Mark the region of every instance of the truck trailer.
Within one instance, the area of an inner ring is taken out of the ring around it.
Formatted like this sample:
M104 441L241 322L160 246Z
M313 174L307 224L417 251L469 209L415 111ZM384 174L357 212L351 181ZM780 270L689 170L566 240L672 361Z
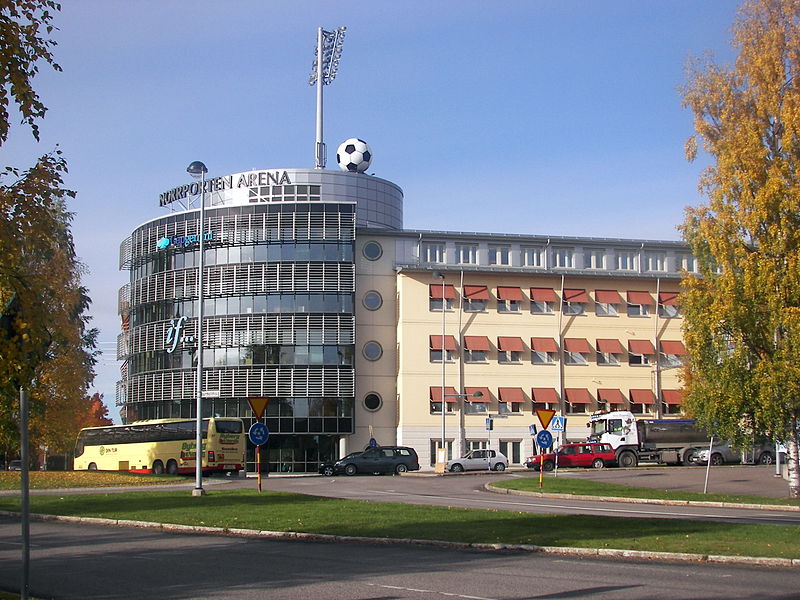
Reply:
M595 412L590 418L589 426L591 430L588 441L609 443L615 451L618 466L624 467L634 467L640 462L655 462L665 464L693 464L699 451L709 445L710 437L706 431L698 426L694 420L686 419L636 419L630 411Z

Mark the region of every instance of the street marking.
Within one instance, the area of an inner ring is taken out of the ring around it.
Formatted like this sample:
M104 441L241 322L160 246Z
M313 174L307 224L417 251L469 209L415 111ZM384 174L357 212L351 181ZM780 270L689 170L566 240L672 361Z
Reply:
M365 582L365 585L387 589L415 592L419 593L434 594L458 598L462 598L466 600L496 600L498 599L451 593L434 590L430 590L413 588L408 587L379 584Z

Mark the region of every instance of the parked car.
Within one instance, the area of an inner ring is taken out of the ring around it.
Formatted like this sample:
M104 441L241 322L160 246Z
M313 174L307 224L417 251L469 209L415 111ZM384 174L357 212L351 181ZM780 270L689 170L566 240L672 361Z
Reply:
M22 464L21 460L11 460L8 465L7 470L12 471L21 471L22 469Z
M764 444L745 449L745 451L732 447L730 443L724 442L719 444L714 444L711 449L711 464L717 466L728 463L762 464L766 465L775 464L775 444ZM698 451L696 455L696 464L700 465L704 465L708 463L709 451L707 447ZM780 452L781 463L785 463L785 455L783 451Z
M471 451L463 457L451 460L446 463L446 470L452 472L460 472L474 470L480 470L503 471L507 468L509 463L507 457L495 450L477 449Z
M362 452L354 452L335 462L332 466L332 472L327 467L328 463L323 463L320 467L320 472L327 476L343 473L350 476L360 473L401 473L419 470L419 463L416 451L412 447L398 446L383 446L374 448L369 448Z
M557 461L558 467L585 467L600 468L616 465L616 455L610 444L602 443L576 443L561 445L557 451ZM556 464L556 453L552 452L529 457L525 462L525 466L538 471L541 467L545 471L552 471Z
M323 475L328 477L332 476L336 474L335 465L337 461L327 461L320 464L319 469L319 473ZM339 460L344 460L349 459L356 455L360 454L362 452L354 452L347 455Z

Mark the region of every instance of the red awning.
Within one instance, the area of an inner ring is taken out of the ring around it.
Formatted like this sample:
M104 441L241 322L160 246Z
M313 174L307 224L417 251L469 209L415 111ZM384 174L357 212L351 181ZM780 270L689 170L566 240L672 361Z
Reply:
M501 300L522 301L523 297L521 289L518 287L505 287L497 286L497 298Z
M464 336L464 344L467 350L486 351L490 351L490 345L489 338L485 336Z
M520 352L524 351L524 345L522 339L518 337L509 337L500 336L498 339L498 349L501 351L516 351Z
M623 304L623 301L618 291L614 290L595 290L595 300L600 303L613 304Z
M591 403L591 397L587 388L566 388L565 393L567 401L572 404L587 404Z
M430 400L434 402L441 402L442 396L442 390L441 386L430 386ZM448 403L457 401L456 400L455 396L457 393L454 387L449 387L445 387L445 395L453 397L447 397L446 400Z
M582 353L582 354L591 352L591 348L587 340L582 338L564 338L564 349L569 352L573 352Z
M430 298L437 299L442 299L442 284L429 284L429 294ZM456 299L456 294L454 285L450 284L445 284L444 289L444 297L447 299Z
M651 389L632 389L629 390L631 402L641 404L655 404L655 397Z
M683 394L682 390L662 390L661 394L664 402L669 405L681 405L683 402Z
M488 387L465 387L465 396L464 400L468 402L490 402L490 392ZM473 395L479 391L482 395L481 397L476 397Z
M679 292L659 292L659 302L664 305L679 305Z
M612 404L626 404L626 398L619 389L598 389L597 392L598 400L602 402L606 402Z
M500 402L515 403L525 403L524 393L522 388L506 387L501 387L498 391L498 398Z
M531 340L531 345L532 349L538 352L553 352L551 353L559 352L554 338L537 337L533 337Z
M628 340L628 347L630 352L635 354L648 355L654 355L655 351L652 343L648 340Z
M535 403L543 403L554 404L558 403L558 396L556 390L553 388L532 388L532 397Z
M464 295L465 298L471 300L489 300L489 294L487 286L483 285L465 285L463 289Z
M564 302L585 303L589 303L589 297L586 291L582 289L564 289Z
M557 298L556 299L555 291L551 288L535 288L530 288L531 299L534 301L543 302L555 302Z
M620 341L615 339L597 339L596 342L598 352L604 353L615 354L623 354L625 351Z
M652 305L653 301L652 297L650 293L645 291L627 291L627 299L628 303L636 305Z
M686 349L682 341L661 341L660 343L661 353L673 355L682 356L686 355Z
M435 350L442 350L442 335L430 335L429 338L430 349ZM445 349L452 351L456 350L456 342L454 336L450 335L444 335L445 345Z

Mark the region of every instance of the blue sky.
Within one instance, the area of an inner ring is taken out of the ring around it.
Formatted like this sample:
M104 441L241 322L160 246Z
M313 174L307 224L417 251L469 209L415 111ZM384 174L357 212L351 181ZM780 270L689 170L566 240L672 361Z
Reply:
M48 108L39 145L19 126L1 151L3 165L25 166L59 144L70 166L67 185L78 192L73 230L79 255L90 271L84 279L93 300L92 313L104 351L93 390L103 393L115 419L116 339L118 334L117 293L127 278L118 268L118 245L140 223L162 214L157 195L188 180L186 165L202 159L212 177L253 169L313 168L315 94L308 84L317 27L348 27L338 78L325 89L325 138L331 158L342 139L359 136L371 145L374 157L370 171L401 186L405 194L405 227L421 229L678 240L684 206L698 203L697 180L702 164L684 161L683 143L692 132L691 114L681 108L679 92L687 57L712 51L719 62L731 62L730 30L738 3L730 0L609 1L545 0L470 1L460 0L344 3L314 0L273 1L163 0L68 0L56 18L56 58L65 71L57 74L43 67L34 84Z

